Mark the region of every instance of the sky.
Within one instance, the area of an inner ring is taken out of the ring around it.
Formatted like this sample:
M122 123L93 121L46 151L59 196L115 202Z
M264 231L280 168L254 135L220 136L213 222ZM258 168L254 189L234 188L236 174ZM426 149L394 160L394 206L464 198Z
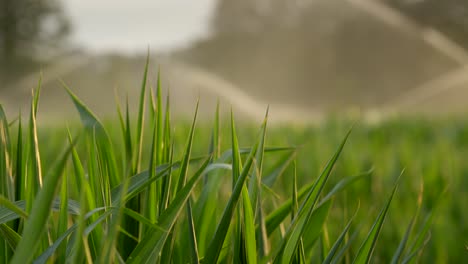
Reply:
M148 46L153 50L164 52L183 47L198 39L208 36L210 31L210 19L216 4L216 0L107 0L63 0L63 7L66 13L70 18L73 28L70 40L80 47L93 52L105 52L114 51L126 53L132 53L146 50Z

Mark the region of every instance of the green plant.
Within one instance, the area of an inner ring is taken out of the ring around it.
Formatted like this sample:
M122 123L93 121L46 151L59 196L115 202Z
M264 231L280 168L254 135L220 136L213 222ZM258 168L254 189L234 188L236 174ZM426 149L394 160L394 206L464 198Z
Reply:
M0 256L3 263L89 262L170 263L295 263L316 262L335 263L340 262L369 263L376 249L377 239L382 230L399 182L393 183L394 188L387 188L376 202L364 189L372 183L374 170L350 169L356 176L347 176L339 166L332 175L351 131L340 142L318 177L306 166L297 168L297 156L305 147L267 147L267 129L268 111L252 146L240 149L234 116L231 112L229 133L222 132L218 105L210 138L202 138L203 143L196 149L199 154L204 146L208 153L194 155L197 109L192 122L185 135L174 134L170 118L169 97L163 109L160 81L155 90L147 89L148 61L144 73L136 125L130 115L128 104L124 113L119 105L120 133L108 129L67 86L63 84L80 115L82 128L45 131L50 140L48 152L41 151L36 117L40 90L40 81L32 100L27 131L23 131L22 118L10 123L0 106ZM410 220L404 212L398 223L410 222L397 248L387 247L377 254L380 261L408 262L417 260L428 241L429 228L432 222L432 208L421 230L413 232L414 226L422 212L422 190L418 204L409 195L404 205L418 205ZM372 205L382 207L378 216L370 208L373 220L354 209L361 199L361 208ZM306 151L308 161L298 161L303 164L318 160L327 150L321 149L317 156L311 148ZM223 134L229 134L230 147L221 153ZM346 160L345 165L353 166L362 163ZM186 144L180 144L180 139L186 137ZM360 234L360 230L368 230L367 235ZM144 121L149 111L149 121ZM17 136L12 136L15 127Z

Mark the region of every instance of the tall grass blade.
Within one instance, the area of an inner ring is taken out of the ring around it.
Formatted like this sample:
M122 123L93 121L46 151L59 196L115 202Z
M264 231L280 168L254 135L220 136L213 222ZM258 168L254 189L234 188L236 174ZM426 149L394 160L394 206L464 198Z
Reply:
M0 195L3 195L9 199L13 201L15 197L15 189L13 175L13 159L12 161L13 156L10 136L9 131L8 123L6 115L2 106L0 104Z
M124 135L125 149L126 173L125 177L132 175L135 171L133 164L133 148L131 132L132 130L130 119L130 113L128 100L128 96L127 94L126 103L125 126ZM138 222L128 218L129 217L123 217L121 225L122 225L122 229L126 230L131 236L139 236L140 229L140 225ZM124 258L127 258L136 245L136 241L127 236L122 238L119 242L120 251L119 251ZM127 207L133 210L139 211L141 206L139 197L136 197L127 202Z
M358 206L354 214L351 218L348 223L343 230L338 238L333 245L323 263L324 264L331 264L334 257L338 251L339 248L343 242L345 238L345 237L349 230L353 221L355 218L359 209L360 205L358 203Z
M331 264L344 263L342 262L349 263L350 263L350 256L349 256L351 253L349 249L354 245L357 238L359 234L359 228L357 228L351 235L349 238L345 237L344 240L345 243L343 247L336 253L334 258L332 259ZM341 260L344 256L346 260L341 261Z
M241 202L235 210L237 221L235 221L235 226L229 227L233 229L234 239L234 244L233 261L237 263L246 263L247 261L246 242L245 233L243 229L243 221L241 213L243 207ZM242 169L242 164L240 155L239 151L239 147L235 124L232 109L231 110L231 135L232 157L232 187L234 190L234 187ZM242 200L244 200L246 190L245 186L242 186Z
M307 224L311 218L313 211L313 209L324 186L327 181L330 174L343 149L351 131L350 130L340 144L334 155L330 160L310 191L308 192L307 196L301 205L297 215L289 227L285 238L279 247L279 251L275 258L275 262L279 262L283 263L291 261L292 257L305 230Z
M0 205L13 212L25 219L29 218L28 217L28 214L21 208L16 204L8 199L2 195L0 195ZM5 215L0 214L0 219L4 218L6 216L7 210L4 211ZM0 223L3 223L1 220Z
M187 217L189 230L188 230L190 246L191 263L199 263L199 256L198 252L197 241L193 219L192 209L190 201L191 200L187 201Z
M157 212L158 208L156 207L160 204L155 203L158 199L157 195L156 186L154 182L148 186L146 194L141 197L142 198L141 203L146 216L153 221L156 221ZM156 172L157 160L156 161L158 148L157 143L157 122L155 122L153 126L152 137L152 141L150 151L149 163L148 174L148 178L153 178Z
M280 176L284 174L284 173L296 157L296 151L292 151L290 152L285 155L273 166L274 170L266 175L267 176L263 177L262 182L267 186L271 188L276 181Z
M402 263L407 263L413 260L414 257L423 250L431 236L430 231L432 224L434 218L436 214L436 211L440 205L442 198L447 190L446 188L437 198L434 206L425 219L417 234L413 242L409 248L408 253L403 257Z
M246 161L242 171L234 186L233 191L230 197L227 205L224 210L222 217L216 229L215 235L211 241L204 259L205 263L216 263L220 256L221 250L225 240L235 208L240 196L243 187L251 167L259 145L259 139L252 149ZM266 130L266 119L265 119L260 130L260 138L265 136Z
M16 152L15 177L15 200L21 200L25 198L25 194L24 193L26 189L26 178L24 166L25 162L23 158L23 138L22 123L21 112L19 118L17 136ZM16 224L19 229L19 222Z
M399 245L392 258L391 264L395 264L399 263L402 256L406 247L410 235L414 227L414 225L419 215L421 209L423 196L424 186L422 182L421 182L420 186L420 190L418 196L418 200L417 209L407 228L405 233Z
M152 263L157 260L170 232L178 218L195 185L203 174L211 170L216 169L223 168L223 166L218 166L214 164L208 166L210 159L209 157L200 168L181 190L177 194L172 202L169 206L158 219L158 225L166 231L164 232L157 230L153 230L144 235L143 239L141 241L137 246L128 259L129 263Z
M41 235L43 234L53 201L55 191L60 179L67 160L71 150L69 146L65 153L61 155L59 159L54 166L48 173L43 186L34 202L30 217L25 223L23 236L19 243L14 256L11 262L13 264L29 263L32 259L34 255L30 252L34 252L39 245Z
M66 239L78 229L80 221L79 221L71 226L64 232L57 237L53 244L48 247L40 256L33 261L34 264L43 264L47 263L47 261L57 250ZM108 208L101 207L90 211L83 216L82 220L87 220L91 218L95 214L102 211L110 209ZM69 252L65 252L68 254L66 256L68 260L72 259ZM71 244L77 241L76 239L71 239L70 242ZM82 235L87 227L83 226L83 230L81 232ZM81 218L81 212L76 214ZM76 251L76 246L74 246L72 250ZM84 207L79 210L83 209L84 211ZM70 249L69 247L66 248Z
M6 223L10 221L18 219L22 217L21 214L26 214L25 210L26 206L26 202L23 200L19 201L17 201L13 202L14 206L15 206L19 209L14 209L17 210L22 210L22 213L18 214L11 210L6 207L0 207L0 224ZM69 200L68 207L68 213L72 215L78 215L80 207L77 201ZM61 203L59 199L54 199L52 204L52 208L51 209L55 212L60 210L60 207Z
M21 239L21 236L17 233L9 226L6 224L0 224L0 233L2 237L6 242L9 246L11 250L15 250L16 249L18 244Z
M129 108L128 100L128 96L127 95L126 104L125 124L125 131L124 138L126 153L126 158L128 169L133 170L132 165L132 157L133 149L131 133L131 126Z
M251 180L256 180L258 192L256 202L257 206L256 213L257 224L258 228L256 230L256 235L258 242L258 254L260 258L263 258L269 254L270 250L270 243L268 239L268 233L267 235L265 216L263 211L262 202L263 197L261 188L262 184L260 177ZM261 176L260 173L257 173L257 176Z
M169 105L170 102L168 94L166 101L165 120L164 127L164 153L163 162L171 164L173 163L173 150L174 148L173 143L171 143L172 138L171 137L170 108ZM161 184L161 194L160 203L159 207L161 212L167 208L169 200L171 193L172 177L172 173L171 169L168 173L168 177L163 178Z
M399 180L402 174L400 174L395 185L394 186L390 196L386 204L375 221L365 240L359 249L357 254L353 262L359 264L369 263L377 241L379 234L381 230L389 208L394 195L396 191L398 186Z
M421 243L418 248L417 248L413 251L409 253L401 263L405 264L410 263L417 263L417 261L413 259L415 257L422 252L422 251L431 239L431 232L429 232L425 238Z
M148 50L142 82L141 87L139 100L138 117L137 123L136 140L137 147L135 155L135 160L134 169L132 174L134 174L139 170L141 163L141 159L143 144L144 123L146 95L147 79L149 65L150 55Z
M289 199L286 201L266 217L266 228L269 236L286 218L290 212L291 205L292 203L292 199ZM330 199L340 191L351 185L351 184L355 182L371 175L372 170L368 171L355 176L347 177L339 181L333 188L319 203L317 207L322 205L322 204ZM312 183L305 186L298 191L298 200L302 200L310 190L314 187L315 183Z
M156 145L157 146L156 159L157 164L161 164L163 161L164 156L163 156L165 145L167 148L170 146L164 144L164 127L163 116L162 99L162 95L161 88L162 90L160 68L158 71L156 91L156 100L157 104L156 109L157 110L156 117L157 138ZM170 109L166 108L166 119L168 119L169 110ZM169 100L169 97L166 99ZM168 125L170 124L165 124Z
M293 164L293 173L292 194L292 199L291 216L291 220L293 221L299 208L299 204L297 194L297 171L296 167L297 167L296 161L294 161ZM293 257L293 263L303 263L305 262L304 251L304 246L303 239L301 238L296 252L294 256Z
M218 99L217 101L213 126L210 143L209 150L208 152L212 154L214 160L218 159L221 153L221 146L220 127L220 123L219 116L220 104Z
M251 202L248 193L247 189L244 185L242 192L242 200L243 216L242 231L244 234L245 241L244 243L247 263L253 263L251 264L257 263L257 256L256 239L255 224L255 220Z
M29 124L29 146L30 150L29 153L30 167L31 171L28 177L28 181L26 193L28 194L27 201L33 201L39 188L42 186L42 175L41 162L39 150L37 130L36 116L38 107L38 103L41 87L42 81L42 77L38 80L38 84L35 93L33 93L31 104ZM27 212L30 212L31 210L32 203L28 203Z
M60 193L60 203L61 201L60 207L58 223L57 228L57 234L61 234L65 233L68 228L68 196L69 198L68 191L68 177L64 176L62 180L61 188ZM67 245L66 243L60 247L57 254L57 261L61 263L65 263L66 259L66 249Z
M407 243L417 217L415 214L411 220L399 245L392 258L391 263L391 264L395 264L400 263L400 258L402 257L405 247Z
M213 227L216 223L216 217L215 217L217 206L217 201L220 193L212 191L219 189L222 179L221 175L205 175L203 188L196 204L195 205L194 215L197 223L197 233L200 238L199 241L199 254L204 257L207 246L208 240L202 238L211 237L213 234ZM221 141L220 133L219 106L219 102L218 100L215 113L213 128L211 134L210 146L208 152L213 158L213 160L219 160L220 154L220 139Z
M321 240L321 239L325 231L324 225L325 226L328 215L333 204L333 200L329 200L320 206L317 206L313 211L309 221L305 227L302 237L304 249L309 249L313 247L317 241ZM321 258L320 261L324 261Z
M193 143L194 132L196 123L199 105L199 102L197 102L196 108L194 116L187 141L181 164L179 177L178 178L177 191L179 191L185 184L187 176L188 170L189 160L190 160Z

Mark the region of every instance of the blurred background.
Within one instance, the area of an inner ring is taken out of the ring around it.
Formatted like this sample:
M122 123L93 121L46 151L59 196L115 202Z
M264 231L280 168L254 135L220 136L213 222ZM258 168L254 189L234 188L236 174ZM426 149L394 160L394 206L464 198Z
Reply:
M357 113L373 120L394 114L425 115L431 117L464 114L468 109L468 1L464 0L191 0L137 0L133 1L115 0L0 0L0 103L14 116L20 108L27 112L31 92L42 74L41 116L50 119L62 118L73 111L72 105L58 80L62 80L69 86L94 110L101 115L115 113L115 94L121 103L127 97L130 103L136 102L141 84L147 49L151 55L150 84L154 86L160 69L164 91L170 90L172 108L176 115L192 115L197 96L201 99L202 113L211 114L218 98L226 110L232 105L240 115L254 118L262 116L267 105L271 105L272 117L280 121L314 121L330 114Z

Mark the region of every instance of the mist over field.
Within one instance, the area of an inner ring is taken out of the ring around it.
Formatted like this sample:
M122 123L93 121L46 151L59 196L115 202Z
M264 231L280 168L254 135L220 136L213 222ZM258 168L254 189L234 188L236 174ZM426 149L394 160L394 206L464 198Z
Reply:
M468 57L463 45L449 33L458 31L464 33L463 28L440 28L405 12L404 6L399 9L382 1L331 0L327 1L241 1L231 2L202 1L196 4L173 0L170 4L161 1L130 3L123 1L92 3L88 1L63 1L62 5L64 14L69 16L70 33L61 49L49 53L54 55L38 62L36 67L10 81L0 90L0 94L8 111L20 105L27 106L31 89L42 72L44 90L42 111L51 116L58 115L66 96L57 80L63 80L103 113L113 112L114 100L99 100L117 89L122 97L129 96L130 100L136 100L147 48L151 50L152 66L150 80L154 83L157 70L162 70L165 90L170 86L174 93L173 102L181 104L177 109L183 117L190 113L198 93L210 108L218 98L257 117L257 110L268 105L281 116L301 116L305 121L333 113L357 112L364 116L385 116L396 112L401 114L458 115L466 111L466 72L465 63ZM248 98L249 103L240 106L241 98Z

